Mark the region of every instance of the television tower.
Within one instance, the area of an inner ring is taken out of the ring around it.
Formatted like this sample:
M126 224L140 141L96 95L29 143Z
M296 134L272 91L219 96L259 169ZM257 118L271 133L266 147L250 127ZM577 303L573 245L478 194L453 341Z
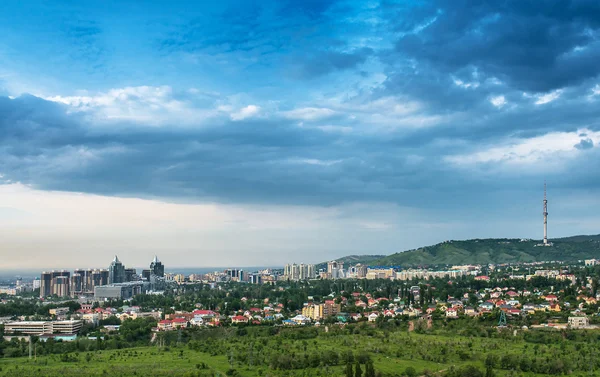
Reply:
M543 207L544 227L544 235L543 242L544 246L548 246L547 231L547 218L548 214L547 209L547 203L546 186L546 182L544 182L544 192Z

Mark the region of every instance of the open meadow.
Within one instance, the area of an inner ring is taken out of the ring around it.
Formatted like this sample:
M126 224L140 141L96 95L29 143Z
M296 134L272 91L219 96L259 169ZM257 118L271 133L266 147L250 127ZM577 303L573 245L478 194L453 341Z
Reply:
M192 334L187 341L164 346L154 346L112 350L92 349L60 354L38 356L35 360L21 357L0 359L0 376L47 377L62 376L226 376L347 376L351 368L353 377L374 375L389 376L445 375L452 376L527 376L568 374L586 376L598 369L598 333L571 332L568 339L560 332L521 332L515 336L506 332L493 337L462 336L447 334L421 334L386 330L370 327L347 327L343 329L333 329L328 332L315 328L293 329L251 328L204 330ZM370 372L368 363L374 367ZM466 366L477 367L466 370Z

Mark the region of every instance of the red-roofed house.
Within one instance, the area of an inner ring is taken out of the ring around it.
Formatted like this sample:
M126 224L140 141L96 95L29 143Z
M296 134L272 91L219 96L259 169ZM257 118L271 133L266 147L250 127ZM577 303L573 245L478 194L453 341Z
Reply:
M188 324L188 320L184 318L176 318L171 321L173 329L174 328L186 328Z
M162 320L158 322L158 329L161 331L167 331L172 329L173 328L171 320Z
M248 318L243 316L238 315L231 318L233 324L248 323L249 319Z

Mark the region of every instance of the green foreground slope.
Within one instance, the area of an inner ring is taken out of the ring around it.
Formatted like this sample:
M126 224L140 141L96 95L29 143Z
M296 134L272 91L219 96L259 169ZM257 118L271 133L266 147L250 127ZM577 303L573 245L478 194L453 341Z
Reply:
M572 261L593 258L600 258L600 235L593 236L578 236L552 240L554 246L548 247L536 246L541 242L536 240L504 239L478 239L459 241L449 241L434 245L390 255L369 263L373 265L424 265L447 264L478 264L524 262L545 261Z
M35 361L24 358L7 359L0 357L0 376L44 377L105 376L117 377L140 376L151 377L174 376L194 377L207 376L230 376L265 377L270 376L305 377L312 376L325 377L344 376L349 363L355 368L358 363L364 372L367 359L371 362L378 375L386 377L432 375L438 372L472 365L480 371L472 376L483 376L482 372L490 362L495 376L512 376L516 368L530 376L566 374L587 371L591 364L587 362L598 346L587 342L594 334L578 340L575 333L572 341L565 341L560 334L521 334L514 338L509 330L503 334L492 328L485 332L485 337L459 336L455 333L443 335L408 333L404 330L387 331L364 326L343 329L335 328L330 333L308 329L291 330L275 336L244 335L223 339L208 338L190 347L149 347L115 350L88 351L39 357ZM595 360L593 367L597 371L599 361ZM466 374L454 373L452 377Z

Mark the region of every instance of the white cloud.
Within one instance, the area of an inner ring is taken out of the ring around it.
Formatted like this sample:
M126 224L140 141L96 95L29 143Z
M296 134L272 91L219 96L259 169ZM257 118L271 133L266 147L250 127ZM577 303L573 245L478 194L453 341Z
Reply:
M196 90L178 95L170 86L138 86L113 89L106 92L90 93L85 91L73 96L39 96L47 100L64 104L69 106L71 112L84 112L92 114L98 119L113 120L127 120L154 125L169 123L195 123L217 115L215 110L198 106L194 103L196 96L202 95Z
M353 131L352 127L343 126L329 125L322 125L324 126L320 126L314 127L324 132L333 133L340 133L344 134L349 133Z
M282 112L283 116L289 119L294 119L306 121L313 121L331 117L335 115L336 111L327 108L307 107L299 108L292 110Z
M500 108L504 106L507 102L504 96L502 95L498 95L500 96L494 96L490 98L490 101L495 107Z
M292 163L305 164L311 165L328 166L334 165L342 162L343 160L342 159L334 160L330 160L310 159L292 159L288 160Z
M600 95L600 84L598 84L593 88L592 89L592 95L595 96Z
M559 98L562 92L562 90L558 90L542 95L540 95L536 96L537 99L535 103L536 105L540 105L549 103Z
M600 131L596 132L585 129L574 132L553 132L541 136L525 139L509 139L505 141L499 146L493 146L486 149L467 154L447 156L446 161L458 165L472 165L490 163L501 163L513 165L531 165L536 163L542 161L548 164L555 162L559 163L582 152L575 147L583 139L592 141L595 146L600 140Z
M235 121L238 121L254 117L258 115L260 111L260 107L255 105L249 105L245 107L244 107L237 111L230 114L230 118Z
M458 79L455 78L454 81L455 85L467 89L472 88L474 89L479 87L480 83L475 81L473 82L466 82L462 80Z

